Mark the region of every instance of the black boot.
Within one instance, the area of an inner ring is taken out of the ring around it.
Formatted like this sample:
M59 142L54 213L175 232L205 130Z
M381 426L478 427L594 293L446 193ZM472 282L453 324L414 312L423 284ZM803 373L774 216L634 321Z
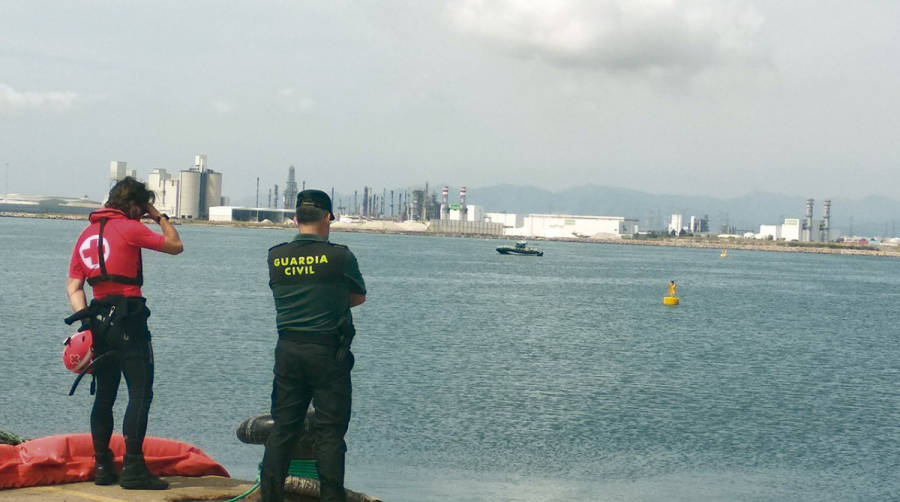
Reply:
M95 453L95 476L94 483L97 485L110 485L114 484L119 480L115 470L113 459L113 453L108 449L103 452Z
M142 454L126 454L124 458L123 469L121 473L120 486L125 489L160 490L168 489L169 483L150 473L145 464L144 458Z

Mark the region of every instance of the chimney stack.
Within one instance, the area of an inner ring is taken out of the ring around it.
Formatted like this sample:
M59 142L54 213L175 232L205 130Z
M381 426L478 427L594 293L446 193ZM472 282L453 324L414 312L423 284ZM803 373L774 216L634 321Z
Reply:
M467 218L466 192L466 187L462 186L460 189L460 221L468 221Z

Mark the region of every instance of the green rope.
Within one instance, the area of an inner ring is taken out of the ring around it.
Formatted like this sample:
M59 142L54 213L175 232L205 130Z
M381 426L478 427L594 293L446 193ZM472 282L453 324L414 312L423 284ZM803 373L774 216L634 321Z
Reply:
M308 478L318 480L318 474L316 466L316 461L312 459L292 459L287 473L291 476ZM261 483L260 476L261 476L262 464L259 467L260 472L254 485L245 492L233 498L229 499L223 502L237 502L247 497L254 491L259 488Z
M245 498L258 488L259 488L261 483L259 477L257 477L256 483L249 489L245 492L233 498L229 499L224 502L236 502Z
M289 475L296 477L301 477L319 480L316 465L316 461L312 459L295 459L291 461L289 469Z

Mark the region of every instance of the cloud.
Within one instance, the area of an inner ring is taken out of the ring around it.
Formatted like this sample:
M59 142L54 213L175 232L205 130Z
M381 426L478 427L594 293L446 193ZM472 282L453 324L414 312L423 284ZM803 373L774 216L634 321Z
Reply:
M19 91L8 84L0 82L0 113L5 113L28 110L55 111L62 111L70 108L77 97L76 93L69 91L52 91L46 92L24 91Z
M760 50L755 36L764 19L757 9L738 0L554 0L455 0L448 5L448 12L454 26L463 33L522 57L539 58L560 66L588 68L613 72L698 73L708 69L757 60Z

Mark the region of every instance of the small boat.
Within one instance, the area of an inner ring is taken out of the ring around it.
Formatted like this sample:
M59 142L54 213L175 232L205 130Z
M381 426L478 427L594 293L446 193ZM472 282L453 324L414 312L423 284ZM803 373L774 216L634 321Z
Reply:
M496 248L497 252L505 255L510 254L543 256L543 251L536 248L527 247L527 243L524 241L518 241L514 247L507 246L503 246Z

